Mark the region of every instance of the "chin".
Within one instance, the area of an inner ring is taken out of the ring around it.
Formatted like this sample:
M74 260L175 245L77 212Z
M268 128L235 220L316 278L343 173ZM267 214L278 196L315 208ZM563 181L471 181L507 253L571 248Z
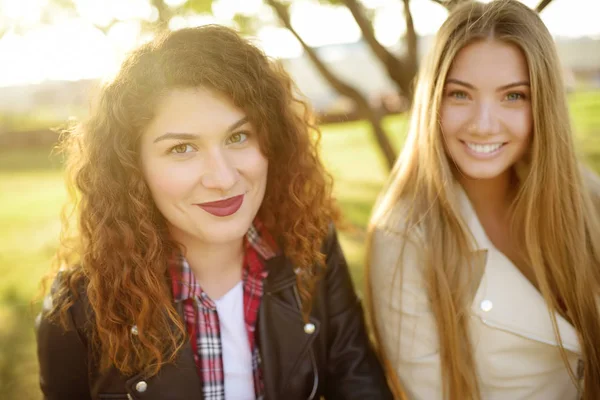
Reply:
M460 171L459 174L461 174L465 177L469 179L480 180L484 180L493 179L502 176L509 168L481 168L474 167L468 168L463 168L459 166Z
M224 243L238 240L244 237L252 224L253 218L249 218L248 216L240 216L227 221L215 221L207 222L205 226L211 227L208 229L202 229L203 236L209 241L215 243Z

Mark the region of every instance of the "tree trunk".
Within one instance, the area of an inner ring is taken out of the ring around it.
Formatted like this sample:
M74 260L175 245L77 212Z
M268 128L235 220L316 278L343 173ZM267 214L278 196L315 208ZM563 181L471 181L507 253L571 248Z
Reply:
M371 107L365 97L356 89L336 76L320 59L313 48L309 47L292 26L290 20L289 13L286 6L275 0L266 0L267 4L272 7L285 27L295 36L314 65L320 73L338 93L352 100L361 116L368 120L372 127L372 132L383 156L389 171L393 166L396 158L396 154L381 123L381 115Z

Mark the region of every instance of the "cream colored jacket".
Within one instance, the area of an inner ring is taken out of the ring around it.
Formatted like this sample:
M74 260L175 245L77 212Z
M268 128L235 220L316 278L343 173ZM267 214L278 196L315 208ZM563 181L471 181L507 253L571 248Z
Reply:
M495 248L486 235L464 191L460 187L457 191L464 219L475 238L475 247L488 253L484 272L471 307L471 332L474 348L474 354L483 400L574 400L578 398L578 389L572 381L561 357L544 298L511 261ZM376 323L381 336L383 350L393 366L410 399L429 400L442 399L438 333L421 273L421 266L417 258L414 243L407 243L403 256L404 270L402 278L395 268L401 255L403 226L380 226L375 228L370 259L370 271ZM580 346L574 326L557 314L558 327L574 373L580 379ZM403 208L398 207L392 212L401 213ZM390 219L402 221L402 217Z

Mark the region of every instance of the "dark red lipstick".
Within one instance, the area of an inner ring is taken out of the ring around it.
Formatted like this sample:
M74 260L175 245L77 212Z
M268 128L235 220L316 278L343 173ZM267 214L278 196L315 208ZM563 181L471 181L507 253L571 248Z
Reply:
M242 204L244 199L244 194L236 196L226 199L212 202L208 202L197 204L202 209L211 214L220 217L224 217L229 216L233 214L238 211Z

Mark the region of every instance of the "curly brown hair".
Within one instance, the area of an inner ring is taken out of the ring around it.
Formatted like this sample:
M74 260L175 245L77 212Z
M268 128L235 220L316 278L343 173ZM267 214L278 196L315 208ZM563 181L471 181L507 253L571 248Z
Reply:
M332 197L332 180L321 163L318 152L320 133L309 108L299 97L291 80L281 67L248 41L229 28L218 26L205 26L170 32L142 46L129 55L115 78L102 87L98 101L89 119L66 134L61 146L67 153L67 182L71 200L62 216L63 228L55 269L62 269L60 284L55 286L53 313L65 324L69 309L83 288L95 317L92 332L103 366L113 365L125 375L141 370L153 376L165 362L171 362L186 339L185 327L173 306L166 274L169 256L179 247L169 236L164 218L155 206L140 169L139 142L141 134L152 119L158 102L164 94L175 88L203 87L225 95L244 112L258 133L261 149L269 161L267 189L259 214L263 223L278 240L283 252L301 271L297 276L304 318L310 313L313 289L325 264L321 248L331 222L337 219L338 212ZM70 234L74 224L69 224L69 211L77 218L76 235ZM130 337L130 328L134 321L140 331L135 341Z

